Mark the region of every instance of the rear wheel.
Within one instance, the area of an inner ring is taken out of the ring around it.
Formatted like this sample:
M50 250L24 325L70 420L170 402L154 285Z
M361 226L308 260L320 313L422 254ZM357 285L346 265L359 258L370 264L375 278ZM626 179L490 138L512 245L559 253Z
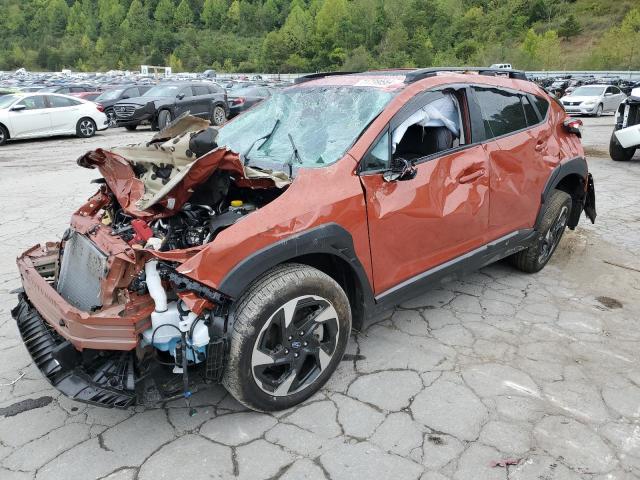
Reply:
M212 121L213 125L218 126L220 126L224 124L226 120L226 112L224 108L219 105L214 107L214 109L212 113Z
M171 113L167 110L161 110L158 115L157 126L159 131L160 130L161 130L168 126L171 123L172 119Z
M545 204L543 217L538 230L538 235L535 243L526 249L519 252L509 257L510 262L517 268L522 271L529 273L534 273L539 271L547 264L558 245L561 239L565 229L571 212L572 204L571 196L565 192L558 190L554 190L549 199Z
M80 119L77 124L76 131L78 137L85 138L89 138L94 136L96 132L96 123L90 118L86 117Z
M9 134L6 128L2 125L0 125L0 145L4 145L7 141L9 137Z
M615 161L628 161L632 158L635 153L636 147L626 148L622 147L618 141L616 137L614 132L611 137L610 142L609 149L610 157Z
M229 359L224 374L223 382L228 391L240 402L252 409L266 411L286 409L305 400L317 391L328 379L339 363L345 350L351 327L351 310L346 294L334 280L323 272L305 265L295 264L285 264L271 270L258 279L239 300L233 316L235 320L232 328Z

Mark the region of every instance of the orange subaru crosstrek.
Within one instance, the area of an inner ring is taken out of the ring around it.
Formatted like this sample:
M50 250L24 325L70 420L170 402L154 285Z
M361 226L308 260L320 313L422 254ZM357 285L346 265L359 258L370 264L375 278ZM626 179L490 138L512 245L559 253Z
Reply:
M205 383L221 382L243 404L257 410L278 410L297 404L319 390L342 359L351 329L359 329L367 317L423 290L454 273L474 270L505 257L523 272L538 272L549 261L566 228L576 227L582 212L595 221L595 195L580 139L580 121L568 118L562 106L518 71L479 69L412 69L306 76L218 129L190 116L179 118L145 144L88 152L77 161L81 166L99 170L98 191L74 213L62 240L33 246L17 259L23 285L13 314L25 344L37 365L56 388L74 399L100 405L123 407L185 397Z

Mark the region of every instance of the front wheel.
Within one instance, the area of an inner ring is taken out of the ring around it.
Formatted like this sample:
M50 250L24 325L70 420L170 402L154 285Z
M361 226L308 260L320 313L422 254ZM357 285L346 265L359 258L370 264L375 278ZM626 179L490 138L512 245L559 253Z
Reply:
M0 146L5 144L7 141L9 137L9 134L6 128L2 125L0 125Z
M91 119L86 117L79 120L77 124L76 131L78 137L85 138L89 138L94 136L96 132L96 123Z
M245 294L240 298L233 314L234 321L231 333L230 353L223 380L226 389L241 403L254 410L267 411L286 409L303 401L320 389L334 371L341 359L346 347L351 327L351 310L347 296L338 283L325 273L309 266L297 264L284 264L269 271L255 281Z
M213 125L218 126L220 126L224 124L226 120L226 112L224 108L219 105L214 107L214 109L212 113L212 121Z
M538 235L534 244L527 248L509 257L510 262L519 270L529 273L534 273L539 271L547 264L558 245L561 239L565 229L571 212L572 204L572 199L570 195L565 192L558 190L554 190L547 202L545 202L543 217L538 230Z
M601 103L597 108L595 113L594 114L595 117L601 117L603 113L603 106Z
M108 122L108 127L111 128L117 126L117 121L115 113L113 109L109 109L105 111L105 112Z
M632 158L635 153L636 147L624 148L618 141L616 137L614 132L612 135L610 140L609 151L611 159L615 161L628 161Z
M157 128L158 130L162 130L168 126L171 122L172 120L171 113L167 110L161 110L158 115L157 124Z

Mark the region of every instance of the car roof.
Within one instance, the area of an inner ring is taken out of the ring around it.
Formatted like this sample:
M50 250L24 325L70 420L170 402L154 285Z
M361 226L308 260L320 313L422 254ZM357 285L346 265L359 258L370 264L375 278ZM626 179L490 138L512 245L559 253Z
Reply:
M518 80L527 80L526 74L522 71L479 67L439 67L437 68L403 68L367 71L361 72L337 72L310 74L295 79L294 85L304 84L310 86L351 86L375 88L383 90L400 90L418 81L443 75L464 75L471 74L475 76L494 77L500 77Z

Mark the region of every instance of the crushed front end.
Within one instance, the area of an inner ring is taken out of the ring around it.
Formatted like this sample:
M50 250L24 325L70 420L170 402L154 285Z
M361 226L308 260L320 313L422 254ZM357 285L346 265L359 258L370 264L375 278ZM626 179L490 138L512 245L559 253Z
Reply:
M215 144L215 135L198 120L187 116L156 135L150 144L90 152L79 159L79 165L100 170L99 191L72 215L70 226L61 241L37 245L24 252L17 260L23 286L19 294L18 304L12 311L25 345L37 366L51 383L64 394L76 400L109 407L126 407L137 404L150 405L189 394L203 384L221 381L227 346L227 312L231 298L178 272L178 266L202 252L221 230L231 226L278 196L288 183L287 179L245 169L236 154Z

